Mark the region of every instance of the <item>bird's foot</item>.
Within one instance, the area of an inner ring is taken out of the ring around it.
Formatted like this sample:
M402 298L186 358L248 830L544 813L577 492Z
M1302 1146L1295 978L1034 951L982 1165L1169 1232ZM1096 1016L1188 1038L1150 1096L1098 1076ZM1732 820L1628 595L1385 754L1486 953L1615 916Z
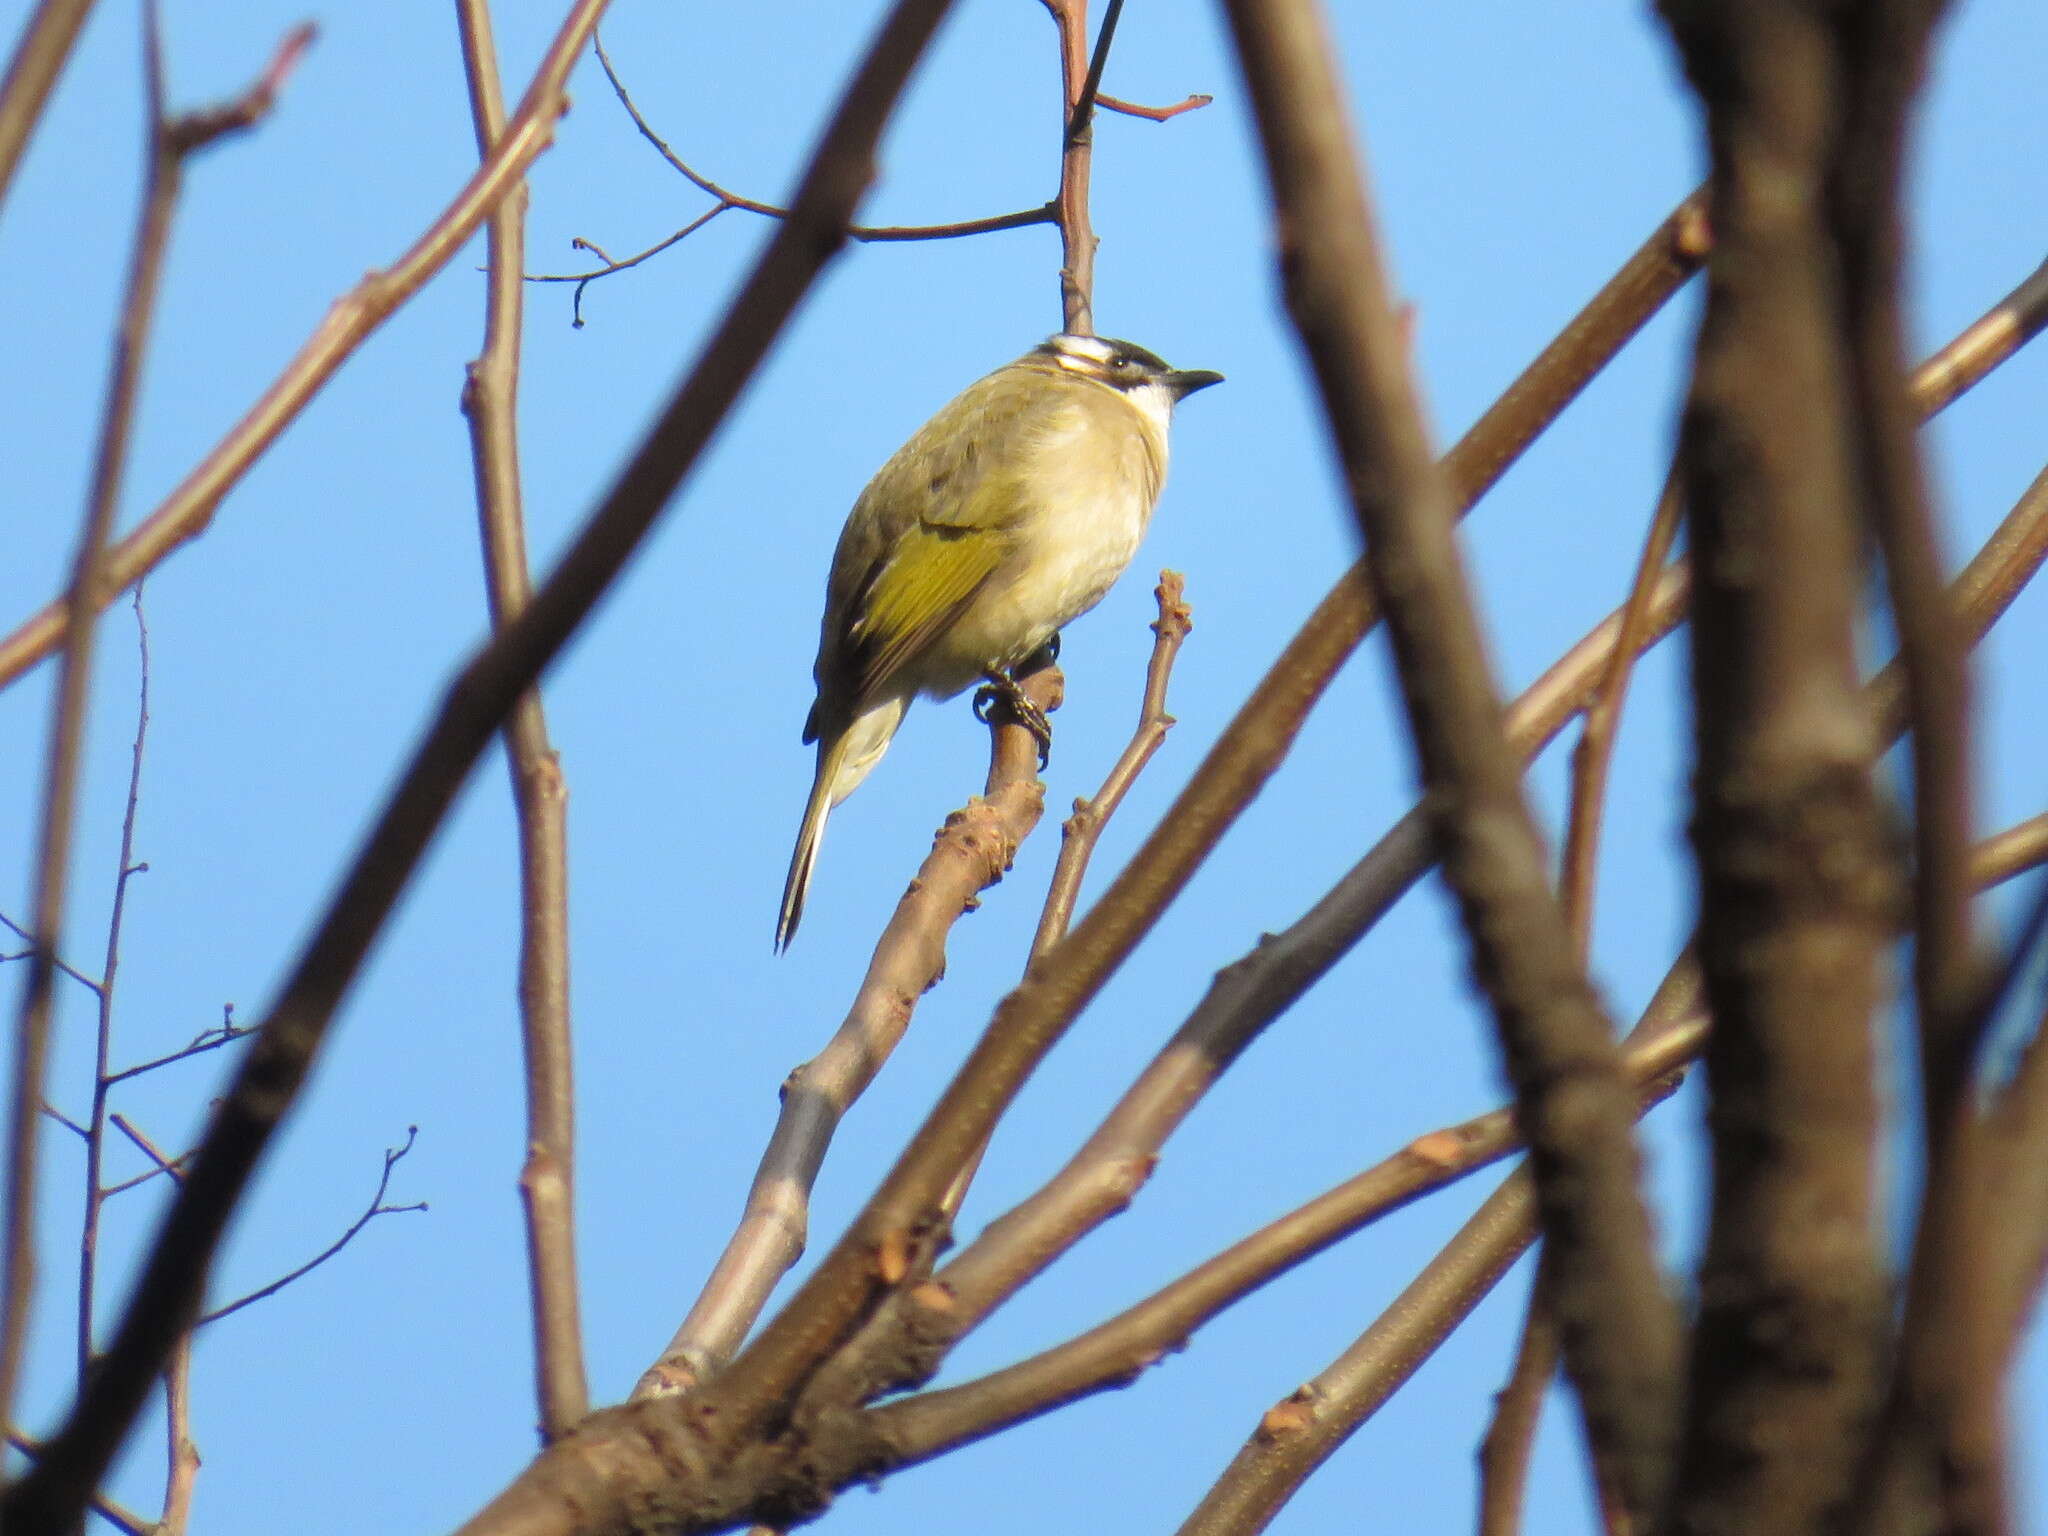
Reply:
M1052 729L1045 712L1028 697L1011 674L997 671L984 672L985 684L974 695L973 707L976 718L984 723L994 723L995 712L999 706L1010 719L1030 733L1038 745L1040 771L1049 763Z

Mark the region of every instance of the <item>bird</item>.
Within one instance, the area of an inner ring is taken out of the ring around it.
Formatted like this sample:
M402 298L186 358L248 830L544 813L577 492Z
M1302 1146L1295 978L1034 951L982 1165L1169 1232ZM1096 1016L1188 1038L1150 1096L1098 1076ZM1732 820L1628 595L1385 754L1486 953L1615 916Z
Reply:
M1213 370L1175 370L1153 352L1127 341L1061 332L974 383L946 404L890 457L854 502L833 554L814 675L817 691L802 737L817 748L816 767L783 891L774 948L786 951L800 921L827 817L867 776L886 751L913 697L949 698L980 681L997 690L1039 741L1042 767L1050 744L1050 727L1015 687L1012 671L1056 643L1059 630L1099 602L1133 558L1153 513L1167 469L1169 424L1177 402L1222 380Z

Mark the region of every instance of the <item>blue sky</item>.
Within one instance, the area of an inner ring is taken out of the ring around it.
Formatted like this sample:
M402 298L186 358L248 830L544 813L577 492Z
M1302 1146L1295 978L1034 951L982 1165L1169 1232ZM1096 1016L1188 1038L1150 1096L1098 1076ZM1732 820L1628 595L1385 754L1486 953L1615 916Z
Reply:
M774 1115L776 1086L837 1024L884 916L945 812L979 784L985 739L960 703L915 708L887 760L833 820L802 935L786 958L769 953L775 905L812 761L800 740L827 555L852 495L894 446L956 389L1058 327L1057 239L1044 227L946 243L855 247L826 275L632 571L546 682L571 797L583 1281L594 1392L614 1401L665 1342L722 1244ZM480 241L375 337L147 589L154 706L123 972L117 1060L174 1050L234 1005L256 1018L445 679L485 622L459 388L481 332ZM218 1288L235 1295L317 1252L368 1199L384 1148L421 1129L391 1191L432 1211L381 1219L331 1266L204 1336L195 1372L201 1530L445 1530L497 1489L534 1446L515 1177L522 1151L514 1006L515 872L505 771L495 754L478 774L343 1014L332 1046L228 1246ZM1178 728L1102 843L1096 884L1126 857L1355 547L1305 375L1277 301L1256 151L1216 8L1130 4L1105 88L1145 102L1211 92L1215 106L1162 125L1107 116L1097 130L1098 326L1230 379L1186 406L1165 501L1129 578L1069 635L1049 806L1090 791L1124 743L1140 692L1154 571L1182 570L1197 625L1173 681ZM1431 417L1443 441L1462 429L1691 186L1701 169L1686 94L1649 6L1336 6L1343 57ZM147 376L124 517L142 517L234 419L351 283L394 257L461 183L474 158L450 7L380 3L335 9L272 122L192 167ZM962 1347L945 1379L961 1380L1067 1336L1419 1133L1498 1102L1499 1078L1442 890L1430 881L1251 1051L1177 1137L1144 1197ZM1265 1409L1348 1344L1492 1185L1488 1176L1388 1220L1230 1312L1142 1382L842 1501L835 1529L893 1531L949 1520L973 1497L987 1533L1079 1523L1171 1530ZM969 1232L1051 1171L1199 996L1212 969L1300 914L1410 802L1414 777L1377 640L1343 674L1280 775L1024 1094L964 1214ZM0 218L7 558L0 560L0 625L54 593L74 534L136 189L140 118L134 4L102 4ZM1692 310L1681 300L1634 345L1481 508L1466 544L1506 682L1521 687L1618 600L1668 454ZM537 561L559 549L768 234L766 221L734 212L640 269L593 286L574 330L565 288L530 290L523 423L528 514ZM1947 28L1915 173L1914 336L1944 340L2041 259L2039 70L2048 16L2025 0L1973 0ZM686 160L750 197L783 196L880 5L817 0L683 7L617 0L606 42L646 113ZM870 222L946 221L1030 206L1053 191L1059 114L1052 26L1031 0L962 0L888 137ZM1519 1321L1522 1269L1274 1525L1276 1531L1463 1525L1473 1510L1472 1452ZM1679 652L1648 661L1622 739L1595 967L1616 1013L1633 1018L1688 928ZM1050 822L953 940L949 976L841 1134L816 1193L821 1243L867 1193L1018 971L1055 847ZM576 236L621 255L665 236L707 206L644 146L586 60L556 146L533 175L532 269L577 270ZM1968 553L2040 468L2046 361L2013 362L1933 429L1932 461L1953 552ZM2045 741L2035 691L2048 604L2028 593L1981 654L1984 828L2040 810ZM105 622L70 931L88 956L101 944L135 708L134 622L124 606ZM303 10L292 0L167 0L172 90L186 104L238 89ZM79 1170L61 1132L49 1141L44 1316L25 1419L41 1425L65 1400ZM0 910L24 911L49 668L0 697ZM1694 1089L1648 1135L1673 1266L1697 1241ZM121 1106L162 1145L184 1145L212 1091L215 1057L136 1085ZM1568 1415L1552 1413L1531 1505L1533 1532L1585 1528ZM89 1068L88 1009L65 996L51 1097L76 1109ZM502 7L500 45L515 93L555 25L555 7ZM122 1498L153 1510L161 1452L147 1428L117 1478ZM109 1295L148 1218L133 1194L112 1215ZM2036 1340L2021 1395L2034 1445L2048 1408L2048 1361ZM1556 820L1561 758L1532 775L1540 810Z

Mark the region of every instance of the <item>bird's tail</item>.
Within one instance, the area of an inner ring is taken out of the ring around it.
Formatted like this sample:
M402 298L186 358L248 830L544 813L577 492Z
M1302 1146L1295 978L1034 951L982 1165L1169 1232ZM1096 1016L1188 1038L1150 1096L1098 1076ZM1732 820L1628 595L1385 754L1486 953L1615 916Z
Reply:
M817 767L786 881L776 933L776 950L786 949L800 921L824 825L830 811L859 785L884 754L904 714L908 696L892 696L869 705L840 730L820 738Z
M786 949L800 922L828 814L837 802L832 789L847 750L848 737L843 733L828 745L821 744L814 781L806 804L786 880L776 929L775 946L778 953Z

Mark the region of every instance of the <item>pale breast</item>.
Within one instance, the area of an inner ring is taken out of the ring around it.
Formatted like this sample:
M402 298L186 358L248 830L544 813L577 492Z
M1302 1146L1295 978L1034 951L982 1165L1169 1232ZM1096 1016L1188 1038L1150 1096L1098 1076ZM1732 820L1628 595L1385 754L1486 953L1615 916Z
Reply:
M1125 571L1143 538L1167 466L1164 420L1122 395L1094 385L1081 384L1069 409L1060 413L1031 449L1035 511L1020 529L1018 554L990 583L948 636L945 647L958 665L943 691L954 692L971 684L984 668L1013 666L1039 647L1050 635L1095 605Z

